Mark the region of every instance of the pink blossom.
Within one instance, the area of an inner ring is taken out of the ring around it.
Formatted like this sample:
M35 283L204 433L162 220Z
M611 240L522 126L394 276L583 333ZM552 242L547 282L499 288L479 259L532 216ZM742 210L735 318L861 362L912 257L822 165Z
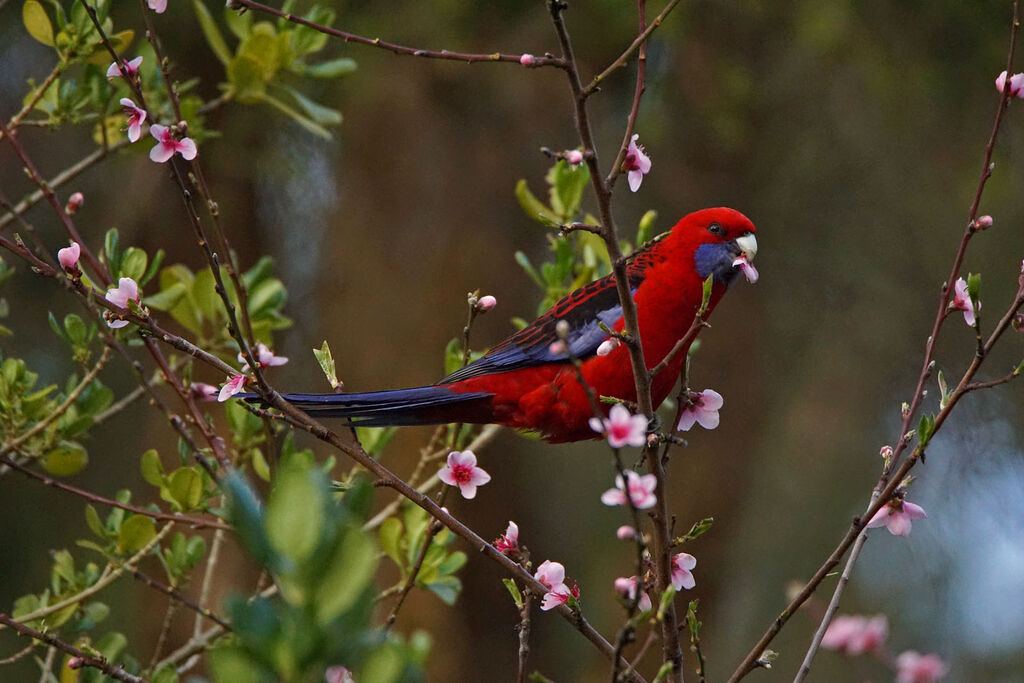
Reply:
M608 418L601 420L595 417L589 419L589 425L594 432L606 434L609 445L613 448L620 448L626 445L639 447L645 445L648 420L644 415L631 415L628 409L622 404L614 404L610 410Z
M177 152L186 160L193 160L197 153L196 145L192 139L185 137L179 140L175 138L170 128L154 123L150 128L151 136L158 140L158 144L151 150L150 155L151 160L158 163L163 163L167 161Z
M610 338L603 341L597 348L596 353L599 356L605 356L609 354L620 345L620 341L614 338Z
M739 267L749 283L753 284L757 282L759 278L759 273L745 255L741 255L734 260L732 264L733 267Z
M217 399L219 391L217 387L212 385L200 382L193 382L190 386L190 391L194 398L203 401L212 401Z
M631 540L637 538L638 534L634 527L627 525L621 525L616 531L617 538L621 540Z
M82 657L70 657L67 662L67 666L69 669L76 670L82 668L84 665L84 661Z
M141 126L145 121L147 116L146 111L136 106L134 102L129 98L121 98L120 103L122 106L125 114L128 118L127 132L129 141L133 143L138 141L141 136Z
M630 577L620 577L615 579L614 584L616 591L626 600L630 602L636 599L638 588L638 580L635 575ZM646 591L642 591L636 606L642 613L652 609L653 605L651 599Z
M248 381L248 377L242 374L236 374L228 378L228 381L221 387L217 397L217 402L222 402L226 401L231 397L243 390L244 384Z
M582 163L584 158L582 151L573 149L575 150L569 150L564 153L564 157L567 162L571 165L576 166Z
M477 487L485 484L491 480L490 475L481 468L477 467L477 458L472 451L467 450L462 452L454 451L448 455L446 466L441 469L438 474L441 481L452 486L458 486L462 495L466 499L473 499L477 491Z
M509 521L508 527L503 535L494 541L494 546L498 551L506 555L513 555L519 552L518 540L519 532L517 524L513 521Z
M74 192L69 197L65 207L66 214L73 215L81 208L84 203L84 195L80 192Z
M879 456L884 460L888 461L893 457L894 453L892 446L888 445L883 445L880 449Z
M927 516L923 508L915 504L908 502L897 497L891 500L878 511L867 524L867 528L875 528L885 525L891 534L905 537L911 532L912 520L926 518Z
M988 215L984 215L977 218L974 223L976 229L983 230L988 228L993 225L993 220L992 216Z
M127 309L129 305L129 301L139 302L139 293L137 283L131 278L120 278L118 287L108 290L104 298L112 304L123 309ZM115 329L129 325L129 320L113 317L112 313L108 311L105 314L108 326Z
M837 615L829 625L821 641L821 647L840 651L850 656L854 656L867 652L879 650L886 640L888 633L888 622L885 615L880 614L870 618L858 615Z
M77 265L80 257L81 248L78 242L72 242L69 246L58 250L57 254L58 262L64 270L70 273L75 273L80 272Z
M278 356L274 355L266 345L262 343L257 343L255 347L251 348L251 352L256 356L256 361L259 368L263 369L269 367L273 367L282 365L288 362L288 357ZM250 368L248 363L242 353L237 354L238 362L242 363L242 372L247 372Z
M1017 73L1009 78L1009 97L1024 97L1024 73ZM995 80L995 84L997 89L1001 94L1006 86L1008 73L1004 70Z
M954 287L955 293L954 299L949 304L950 309L963 311L963 316L966 324L973 327L975 324L975 309L980 310L982 304L977 301L976 308L969 295L968 286L965 280L961 277L956 282Z
M344 666L337 665L326 668L324 676L325 683L355 683L354 679L350 671Z
M658 481L653 474L640 475L630 470L624 470L628 484L624 484L622 476L618 474L615 479L616 486L604 492L601 497L602 503L609 506L626 505L630 499L634 507L638 509L649 509L656 504L657 498L654 492ZM628 500L626 494L627 489L629 494Z
M147 3L150 9L159 14L164 13L166 9L167 5L167 0L147 0Z
M694 423L698 423L706 429L716 429L720 422L719 411L724 403L724 399L718 392L711 389L706 389L698 393L690 393L688 399L688 405L684 408L677 426L677 430L684 431L691 429Z
M496 298L491 295L481 296L475 305L476 311L483 313L491 310L496 306L497 302Z
M541 609L547 611L568 602L570 596L573 596L573 591L564 583L565 577L565 569L561 563L545 560L537 569L534 578L549 590L543 597Z
M536 62L536 58L530 54L525 53L521 55L519 60L520 64L525 67L529 67L534 66Z
M934 683L942 679L948 672L949 666L934 654L922 655L915 651L905 651L897 657L896 662L898 683Z
M143 60L142 55L132 60L124 62L124 70L129 78L133 79L137 77L139 67ZM116 60L107 68L106 77L110 79L121 77L124 75Z
M671 567L671 583L677 592L683 589L692 589L695 585L695 580L691 570L695 568L696 564L695 557L687 553L678 553L672 558Z
M627 171L627 178L629 186L632 192L637 192L641 185L643 178L651 169L651 159L645 154L644 147L637 145L639 134L634 134L631 139L622 166L622 170Z

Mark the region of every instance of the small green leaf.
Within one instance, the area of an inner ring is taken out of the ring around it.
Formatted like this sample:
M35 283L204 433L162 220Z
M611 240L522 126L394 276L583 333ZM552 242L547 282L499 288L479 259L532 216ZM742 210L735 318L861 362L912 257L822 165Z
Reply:
M639 222L636 240L637 249L651 239L651 235L654 222L658 215L656 211L652 210L648 210L641 218Z
M968 274L967 283L968 293L971 300L976 304L980 299L980 295L981 273L975 274Z
M517 608L522 608L523 604L523 600L522 595L517 585L513 579L509 578L504 578L502 580L506 588L512 597Z
M253 22L253 13L245 11L233 11L226 8L224 14L226 23L233 34L238 38L243 41L250 35Z
M223 64L227 65L231 59L231 53L227 46L223 36L212 15L205 5L198 0L193 0L192 4L195 14L199 21L201 29L207 41L218 60Z
M43 44L50 46L54 46L54 38L53 27L48 15L42 5L36 0L27 0L23 6L22 16L23 22L28 32L34 39Z
M73 442L63 442L56 447L47 452L41 460L42 467L48 472L56 476L71 476L83 470L88 462L87 452L80 444Z
M563 221L560 221L559 216L537 199L530 190L525 179L520 179L516 184L514 192L517 199L521 207L528 217L549 227L553 225L558 225Z
M182 510L189 510L195 508L202 501L203 493L203 484L201 475L194 469L190 467L181 467L173 472L169 477L167 486L172 499L179 504Z
M403 523L397 518L390 517L383 521L380 528L379 535L379 540L381 547L385 554L393 560L398 567L404 569L400 547L400 541L404 531Z
M142 278L146 271L148 263L148 256L145 251L134 247L130 247L123 253L119 277L128 277L134 280L138 283Z
M306 97L296 90L291 88L285 88L286 90L311 119L323 126L339 125L343 119L342 114L336 110L319 104Z
M327 79L336 78L356 71L357 67L355 60L348 58L341 58L317 64L306 66L303 71L303 75L319 78L323 78Z
M94 534L102 538L106 538L105 529L94 506L87 504L85 511L85 516L87 525Z
M707 311L712 291L714 274L710 274L703 282L702 289L702 301L700 311L701 316Z
M270 468L260 448L253 448L251 452L252 462L254 472L263 480L270 483L271 477Z
M154 486L161 487L164 483L164 470L158 453L154 448L142 453L140 465L141 473L145 481Z
M339 383L336 374L335 363L328 343L325 339L320 349L313 349L313 353L326 377L332 389L338 389Z
M552 208L561 218L560 223L570 222L578 212L584 191L590 178L589 168L584 164L574 166L560 159L548 172L546 179L550 186L549 194Z
M152 518L142 515L133 515L123 522L118 537L118 551L122 554L129 554L137 552L147 545L156 535L155 525Z

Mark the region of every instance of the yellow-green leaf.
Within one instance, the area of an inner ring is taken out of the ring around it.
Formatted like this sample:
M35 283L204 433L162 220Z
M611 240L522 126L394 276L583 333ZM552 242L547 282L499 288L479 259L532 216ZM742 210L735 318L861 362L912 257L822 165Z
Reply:
M28 32L33 38L39 42L49 46L54 46L54 36L52 23L41 3L36 0L27 0L23 6L22 18L25 26Z
M44 469L51 474L58 476L70 476L76 474L86 467L89 459L84 448L79 444L71 442L65 442L52 449L43 456L41 463Z
M122 524L118 539L118 551L123 554L135 553L145 547L156 535L155 525L152 518L142 515L132 515Z

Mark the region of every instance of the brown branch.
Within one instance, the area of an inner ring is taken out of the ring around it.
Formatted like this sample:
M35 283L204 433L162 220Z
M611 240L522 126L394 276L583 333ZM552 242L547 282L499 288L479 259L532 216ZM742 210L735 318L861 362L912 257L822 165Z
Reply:
M79 666L94 668L115 679L129 683L146 683L147 679L129 673L120 665L115 666L111 664L101 655L91 655L52 635L40 632L13 619L4 613L0 613L0 622L16 630L19 634L31 637L66 653L79 660Z
M225 621L212 612L211 610L196 603L172 586L168 586L144 574L136 569L131 567L127 567L127 571L135 578L150 587L158 591L179 602L186 607L209 619L228 631L233 630L231 626Z
M646 19L646 0L637 0L639 29L641 30L641 34L634 43L638 45L638 55L637 74L633 100L624 133L622 143L607 177L606 182L609 188L613 187L621 171L635 127L640 104L645 88L646 50L646 40L643 36ZM670 3L662 13L665 14L673 8L675 3Z
M0 131L21 161L25 170L29 177L39 188L63 224L67 233L72 240L80 244L83 256L100 282L105 286L110 282L106 270L83 241L70 217L63 209L57 200L53 190L47 185L15 135L0 120Z
M526 680L527 665L530 651L529 642L529 638L531 626L531 614L533 599L533 592L527 587L523 592L522 598L523 603L520 609L520 621L517 626L519 643L517 659L517 683L524 683Z
M427 526L425 537L415 562L399 594L396 603L385 621L384 630L389 630L396 620L399 612L412 588L420 571L436 535L442 528L441 523L435 520L429 520ZM444 495L447 491L447 486L442 494L442 498L439 504L443 504Z
M137 514L146 516L154 519L187 525L193 528L210 528L230 530L233 528L223 522L182 515L158 512L144 508L120 502L56 480L33 470L19 463L6 455L2 455L0 459L0 463L46 485L81 497L98 504L121 509Z
M486 53L482 54L455 52L447 50L438 51L408 47L384 41L378 38L369 38L329 27L251 0L228 0L228 9L249 9L263 12L341 39L346 43L350 42L380 48L399 55L458 61L469 63L486 62L502 62L519 64L523 54ZM535 67L551 66L565 68L561 59L546 55L534 57L530 66Z

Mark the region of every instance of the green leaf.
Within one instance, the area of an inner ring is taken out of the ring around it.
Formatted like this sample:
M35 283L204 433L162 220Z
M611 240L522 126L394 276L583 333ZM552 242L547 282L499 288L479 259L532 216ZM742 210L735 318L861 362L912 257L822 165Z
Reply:
M182 510L189 510L197 507L202 500L203 494L203 484L201 475L191 467L181 467L173 472L169 477L167 486L172 499L179 504Z
M636 244L638 248L650 240L653 226L658 214L653 210L648 210L641 218L639 222L636 240Z
M23 6L22 15L23 22L28 32L33 38L39 42L49 46L54 46L54 38L53 27L48 15L42 5L36 0L26 0Z
M981 274L979 273L975 274L973 273L968 275L967 282L967 287L969 296L972 302L976 304L980 301L980 294Z
M132 554L144 548L156 535L155 525L153 519L144 515L133 515L126 519L121 526L118 538L118 552L122 554Z
M703 282L702 287L702 301L700 309L700 315L704 315L706 313L709 303L712 291L714 275L710 274Z
M269 466L260 448L253 448L251 452L252 462L254 472L263 480L270 483L271 478L271 474Z
M331 134L322 126L288 105L276 98L265 94L262 99L286 115L308 131L318 136L328 140L332 138Z
M79 316L73 313L65 316L64 321L64 328L66 333L66 337L74 344L80 345L86 342L88 335L88 328Z
M140 465L141 473L145 481L154 486L160 487L164 485L164 470L157 450L150 449L142 454Z
M104 527L94 506L90 504L86 505L85 514L87 525L93 533L102 538L106 536Z
M226 23L233 34L238 38L243 41L250 35L253 22L253 13L246 11L233 11L226 8L224 14Z
M502 580L506 588L512 597L517 608L522 608L523 604L523 600L522 595L517 585L513 579L509 578L504 578Z
M305 468L294 466L281 467L267 506L265 527L268 539L272 547L295 562L300 563L312 553L318 541L324 521L325 490L318 485L313 472Z
M526 273L535 283L537 286L546 291L547 285L533 266L524 252L520 251L516 251L514 256L515 260Z
M522 209L530 218L543 224L548 227L560 224L559 216L541 202L529 190L526 179L520 179L517 183L515 187L514 193Z
M175 667L173 664L167 664L154 671L150 678L151 683L179 683L179 677Z
M570 222L578 212L584 190L590 178L589 168L584 164L573 166L560 159L548 172L546 179L550 186L549 192L551 207L561 218L560 223Z
M318 64L306 66L303 71L304 75L317 78L323 78L327 79L336 78L349 74L357 70L357 64L354 59L346 58L340 58Z
M319 104L306 97L296 90L292 88L284 88L313 121L324 126L339 125L343 119L342 114L336 110Z
M382 549L388 557L392 559L398 567L404 570L400 543L404 530L402 522L398 518L390 517L383 521L380 528L379 535L379 541Z
M134 247L130 247L124 251L122 259L119 277L128 277L134 280L138 283L142 278L146 271L148 262L148 257L145 251Z
M88 462L87 452L80 444L73 442L63 442L56 447L47 452L41 460L42 467L48 472L56 476L71 476L83 470Z
M229 498L229 512L228 517L235 528L236 533L252 554L255 561L263 565L270 565L274 560L263 529L263 513L259 501L240 473L232 472L223 479L223 487Z
M935 419L933 415L927 414L921 417L917 431L917 435L919 443L919 448L924 449L930 440L935 428Z
M441 575L453 574L463 567L466 563L468 559L466 553L459 551L455 551L446 557L438 566L438 570Z
M427 585L427 588L438 596L445 604L450 606L454 604L462 588L461 582L457 577L451 576L443 576Z
M266 90L262 67L256 59L248 55L238 54L227 64L226 73L228 81L235 89L235 98L241 103L251 103L261 101L265 95Z
M227 65L231 59L231 53L227 46L223 36L212 15L205 5L198 0L193 0L192 4L195 14L199 21L201 29L207 41L215 55L222 64Z
M346 611L368 587L376 569L376 549L371 539L359 527L352 526L347 529L331 561L316 590L315 603L317 618L320 623L328 623Z
M332 389L338 389L339 383L336 374L335 362L327 341L325 340L320 349L313 349L313 353L326 377Z

